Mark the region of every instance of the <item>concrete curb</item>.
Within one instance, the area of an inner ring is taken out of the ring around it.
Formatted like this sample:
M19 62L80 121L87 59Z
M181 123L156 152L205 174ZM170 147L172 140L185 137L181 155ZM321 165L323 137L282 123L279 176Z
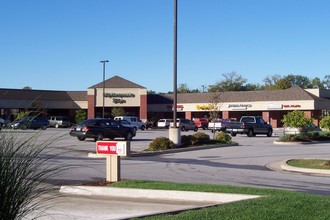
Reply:
M330 170L316 169L312 169L296 167L291 166L286 163L290 160L284 160L282 161L277 161L266 165L267 168L276 171L284 171L300 173L307 174L315 175L330 176ZM307 158L310 159L312 158Z
M237 146L240 144L236 143L234 143L232 144L213 145L204 146L200 146L186 147L172 149L168 150L154 151L155 152L143 151L134 153L130 153L130 155L126 157L131 157L150 156L154 156L164 154L176 153L192 151L203 150L211 149L215 148L228 147L233 146ZM123 158L125 158L124 156Z
M86 186L61 186L60 191L62 193L81 195L96 196L104 196L121 198L144 199L167 200L175 201L196 202L201 202L218 204L225 203L233 202L242 200L259 198L262 196L254 195L233 194L221 193L198 192L188 191L159 190L149 189L142 189L124 188L108 187Z
M330 170L320 169L315 169L303 168L291 166L286 163L290 160L286 160L288 161L283 161L283 163L281 163L281 169L286 171L295 172L310 174L317 174L321 175L330 176ZM305 159L312 159L310 158L302 158Z

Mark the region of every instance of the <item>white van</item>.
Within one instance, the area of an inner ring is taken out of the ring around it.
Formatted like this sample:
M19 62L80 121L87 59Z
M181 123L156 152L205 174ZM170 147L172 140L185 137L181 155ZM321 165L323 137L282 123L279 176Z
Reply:
M145 128L145 123L141 121L138 117L132 116L118 116L113 119L117 121L123 120L127 120L130 123L136 126L136 130L138 129L145 130L146 126Z

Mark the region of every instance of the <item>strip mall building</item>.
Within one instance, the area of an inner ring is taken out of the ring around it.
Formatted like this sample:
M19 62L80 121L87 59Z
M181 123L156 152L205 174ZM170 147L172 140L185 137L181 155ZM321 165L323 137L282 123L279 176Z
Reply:
M173 96L170 94L147 94L147 88L122 78L117 75L103 82L99 83L88 88L87 91L60 91L38 90L10 89L0 89L0 113L2 117L8 120L13 120L16 116L18 112L26 110L35 110L42 111L47 115L59 115L68 116L74 119L75 111L79 109L87 111L88 118L101 117L104 109L105 117L111 117L112 108L123 108L127 115L139 116L143 121L152 118L156 119L163 118L172 118L173 112ZM314 119L315 124L319 123L323 112L328 112L330 109L330 90L312 89L302 89L299 87L294 87L284 90L262 91L246 91L214 93L196 93L178 94L177 105L177 117L192 119L198 117L208 117L214 112L218 113L220 118L231 118L238 119L244 115L257 115L261 116L274 127L282 127L282 120L284 115L291 111L296 110L304 111L305 115Z

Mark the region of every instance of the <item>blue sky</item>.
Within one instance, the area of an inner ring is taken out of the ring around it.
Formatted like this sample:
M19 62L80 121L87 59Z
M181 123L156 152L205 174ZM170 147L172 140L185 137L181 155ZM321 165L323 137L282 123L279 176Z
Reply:
M84 91L89 87L102 81L102 64L98 61L106 59L110 61L106 65L106 79L116 75L120 76L157 92L173 91L173 0L0 0L0 67L1 81L0 88L11 88L20 89L27 85L34 89ZM223 79L222 74L234 71L246 78L249 83L261 83L266 76L296 74L312 78L317 77L321 78L330 73L330 12L330 1L326 0L178 0L178 84L186 83L190 89L202 89L202 85L211 85Z

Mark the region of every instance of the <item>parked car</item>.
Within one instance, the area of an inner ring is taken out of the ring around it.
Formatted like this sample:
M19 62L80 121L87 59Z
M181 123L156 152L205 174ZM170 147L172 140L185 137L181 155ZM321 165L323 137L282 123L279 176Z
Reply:
M193 120L195 124L198 128L202 128L203 130L208 129L208 125L209 121L207 118L194 118Z
M64 116L50 116L48 119L50 126L51 127L59 128L60 127L70 127L71 123L69 118Z
M213 120L214 121L208 123L208 127L211 131L213 133L217 131L226 131L226 130L228 123L233 122L234 122L234 120L228 119L217 119Z
M179 118L178 120L177 118L177 127L181 129L181 131L185 131L192 130L196 132L197 130L198 132L198 128L192 120L187 119L183 119ZM174 125L172 121L171 123L171 128Z
M273 129L271 125L269 123L265 122L261 116L242 116L239 122L237 121L227 123L227 126L225 132L230 133L232 137L237 135L235 134L245 134L249 137L253 137L257 135L258 134L264 134L268 136L266 137L271 137L273 133Z
M112 119L98 118L93 119L88 119L75 126L71 127L70 131L70 135L77 138L78 140L83 141L87 138L91 138L95 140L95 141L99 140L103 140L105 138L109 138L111 141L115 138L123 138L126 140L131 141L136 134L136 132L134 128L124 126L117 121Z
M141 121L138 117L132 116L118 116L113 119L117 121L122 120L126 120L132 124L136 125L138 129L145 130L146 127L144 122Z
M1 130L5 122L5 120L1 118L0 119L0 130Z
M309 124L311 125L304 126L300 128L295 127L285 126L283 132L285 134L297 134L305 132L317 131L321 131L323 130L314 124Z
M168 129L169 127L171 122L173 122L173 119L159 119L157 123L157 127L160 128L164 128Z
M119 120L118 123L119 121L121 125L122 124L124 126L132 128L136 131L138 130L138 127L135 125L131 123L126 120Z
M49 121L46 119L41 117L33 116L27 116L21 119L17 120L16 120L10 123L9 122L9 127L15 129L24 129L22 130L31 129L40 129L45 130L48 126L49 128Z

